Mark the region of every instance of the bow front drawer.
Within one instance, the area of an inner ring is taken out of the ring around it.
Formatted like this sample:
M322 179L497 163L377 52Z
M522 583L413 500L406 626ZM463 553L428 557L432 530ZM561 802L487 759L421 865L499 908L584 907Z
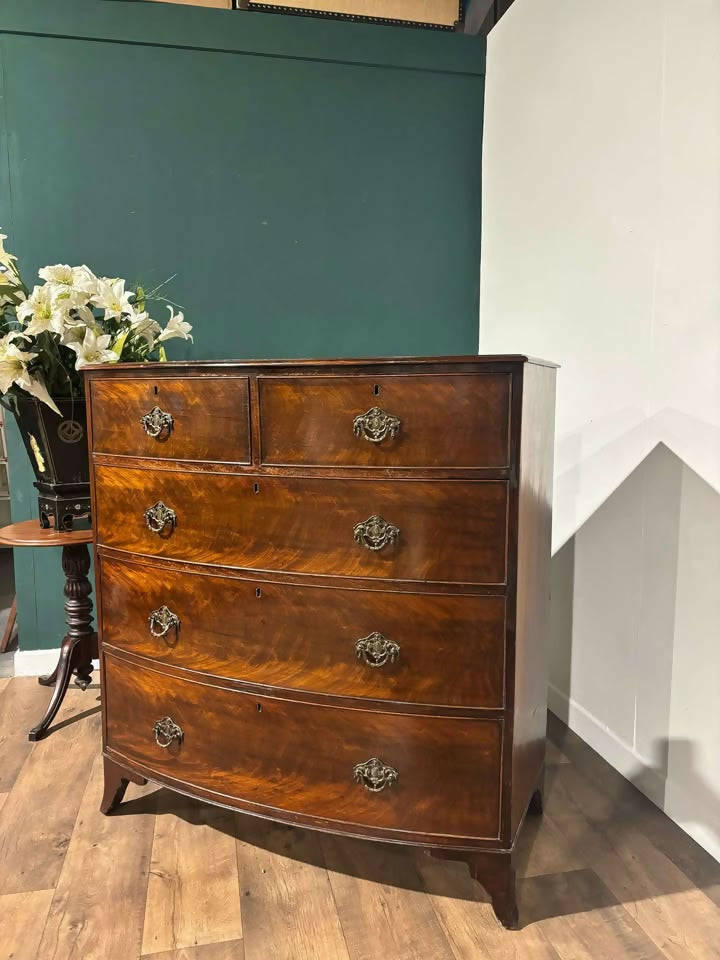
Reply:
M117 659L104 653L104 708L107 719L107 748L161 778L208 793L211 799L261 812L291 811L295 819L325 820L331 825L352 830L359 825L378 832L486 838L498 838L502 724L495 720L428 717L337 708L246 694L213 685L176 678Z
M99 573L104 643L179 668L265 685L338 696L438 705L498 708L503 706L505 602L504 596L435 594L321 587L207 575L100 555Z
M269 465L329 466L425 469L500 469L509 466L510 376L506 374L457 374L441 376L436 375L324 377L259 377L261 462Z
M144 555L240 568L331 576L495 585L505 583L508 488L506 481L346 480L298 477L278 478L246 474L203 473L168 470L97 466L95 472L95 519L98 543Z
M132 379L114 378L90 380L94 452L148 458L244 463L250 463L249 382L247 377L211 377L176 379L159 377L154 379Z

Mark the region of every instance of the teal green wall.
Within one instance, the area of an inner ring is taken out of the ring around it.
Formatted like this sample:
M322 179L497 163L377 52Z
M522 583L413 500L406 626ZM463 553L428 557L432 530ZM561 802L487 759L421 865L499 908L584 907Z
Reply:
M194 325L195 345L175 348L175 358L342 356L475 353L477 348L481 149L485 51L484 39L429 31L118 0L0 0L0 221L29 278L45 262L86 262L98 273L123 276L147 287L177 272L171 291ZM48 551L16 551L21 647L27 649L58 646L63 630L58 554ZM16 436L11 433L13 518L33 517L36 505L30 470Z

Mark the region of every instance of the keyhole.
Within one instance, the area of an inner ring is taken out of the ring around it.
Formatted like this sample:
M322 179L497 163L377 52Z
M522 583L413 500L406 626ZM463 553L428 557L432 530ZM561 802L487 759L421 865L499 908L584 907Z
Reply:
M258 713L262 712L262 705L259 703L257 703L256 708Z
M262 596L262 592L260 587L256 588L256 597L259 598Z
M379 395L380 391L380 386L376 383L373 388L373 392L375 396Z
M258 483L254 483L253 487L255 495L259 493L259 485Z
M158 386L156 385L154 385L154 393L157 397L158 393Z

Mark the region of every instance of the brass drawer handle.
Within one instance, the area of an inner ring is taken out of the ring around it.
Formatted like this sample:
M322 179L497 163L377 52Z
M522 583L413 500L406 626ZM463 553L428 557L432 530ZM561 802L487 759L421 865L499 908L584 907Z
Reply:
M144 512L145 521L149 529L153 532L159 534L163 531L166 525L170 523L173 530L177 519L175 511L165 505L163 501L158 501Z
M156 439L160 439L163 434L167 437L173 428L174 420L171 414L162 410L160 407L156 406L142 417L141 416L140 422L147 435Z
M361 437L370 442L377 443L384 441L387 437L394 438L400 430L401 422L399 418L387 413L377 406L370 409L364 414L356 416L353 421L353 432L356 437Z
M169 716L155 722L153 729L156 743L163 749L168 749L175 740L181 743L184 736L183 730Z
M160 608L153 611L148 618L150 628L150 632L154 637L161 638L165 636L172 627L177 632L180 626L180 618L165 605Z
M365 762L355 765L353 771L356 782L362 785L370 792L379 792L397 782L399 775L397 769L385 764L379 758L372 758Z
M379 551L387 545L395 543L399 539L400 530L392 524L387 522L379 515L373 515L365 521L359 523L354 526L354 540L371 551Z
M378 632L373 632L367 636L357 640L355 645L357 657L372 667L381 667L388 663L392 664L399 658L400 646L397 642L390 640Z

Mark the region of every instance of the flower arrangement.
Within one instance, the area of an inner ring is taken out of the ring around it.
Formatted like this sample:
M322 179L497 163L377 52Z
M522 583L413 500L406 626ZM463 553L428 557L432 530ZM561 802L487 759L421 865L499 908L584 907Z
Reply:
M191 326L169 300L159 294L167 281L148 293L139 288L126 290L126 280L96 276L87 266L72 267L61 264L45 267L38 272L42 283L29 290L22 280L15 256L4 249L3 241L8 238L0 232L0 402L32 395L60 414L54 398L82 398L84 394L82 367L88 364L125 362L162 361L166 360L164 343L173 338L192 339ZM170 317L164 329L150 316L145 307L152 300L165 301Z

